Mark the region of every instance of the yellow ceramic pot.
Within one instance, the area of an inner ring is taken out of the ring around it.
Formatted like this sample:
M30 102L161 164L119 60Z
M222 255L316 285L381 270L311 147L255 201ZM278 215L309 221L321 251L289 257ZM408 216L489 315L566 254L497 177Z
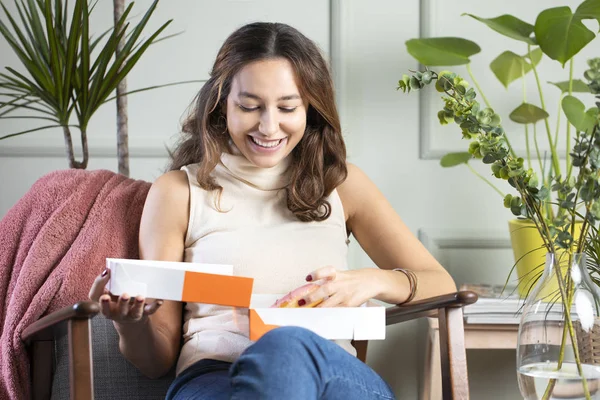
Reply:
M544 271L545 263L545 257L547 250L543 245L543 241L535 225L531 220L521 219L514 219L509 221L509 229L516 267L518 282L518 290L519 294L522 298L526 297ZM574 236L577 240L581 234L582 221L576 221L575 226ZM561 255L558 250L556 255L560 260Z

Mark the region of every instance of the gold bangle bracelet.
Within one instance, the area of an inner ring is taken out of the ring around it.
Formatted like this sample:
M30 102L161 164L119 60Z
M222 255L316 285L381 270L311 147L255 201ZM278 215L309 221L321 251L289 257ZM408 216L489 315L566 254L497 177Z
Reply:
M408 303L413 300L416 295L418 284L418 280L416 275L413 271L400 268L395 268L394 271L398 271L404 273L409 281L410 294L406 300L398 304L403 304Z

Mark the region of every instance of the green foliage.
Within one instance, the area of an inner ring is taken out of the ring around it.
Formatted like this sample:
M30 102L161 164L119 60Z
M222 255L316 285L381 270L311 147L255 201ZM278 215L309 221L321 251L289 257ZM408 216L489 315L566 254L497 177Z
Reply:
M559 61L563 66L569 60L591 41L595 38L595 34L586 27L582 22L583 19L591 18L585 14L573 13L569 7L557 7L542 11L537 17L535 25L535 35L540 46L546 55L555 60Z
M93 7L88 6L88 0L76 0L72 12L69 16L67 3L60 0L15 0L18 16L11 15L5 6L0 3L7 19L0 21L0 32L17 56L23 66L22 73L8 66L5 73L0 73L0 118L34 118L52 121L48 125L0 136L0 140L40 130L56 127L63 127L71 167L85 168L87 164L87 145L86 132L89 121L101 105L110 100L117 86L129 73L149 47L172 21L167 21L143 40L142 34L159 1L154 0L136 25L128 21L134 3L130 3L114 27L94 38L90 28L90 17ZM77 127L81 132L84 157L83 162L77 162L72 158L71 127ZM19 111L34 111L38 116L12 114ZM116 56L117 46L122 40L123 45ZM72 125L71 117L74 112L76 123ZM136 90L129 93L151 89L145 88Z
M598 107L591 108L586 111L584 105L580 100L573 96L568 95L563 98L561 105L564 112L571 124L580 131L591 132L597 122L598 112Z
M579 212L578 207L584 207L584 227L588 225L595 226L600 215L600 128L597 108L592 109L594 117L592 129L578 129L571 155L574 165L579 171L576 177L553 176L549 185L540 184L534 171L525 167L523 158L512 156L499 116L490 108L482 108L464 80L454 73L446 72L438 74L433 71L428 71L436 81L435 86L443 90L444 107L441 112L446 123L454 122L461 128L462 136L470 141L468 152L452 153L445 156L442 160L442 166L449 167L467 163L472 158L480 159L485 164L490 165L491 172L496 178L505 180L517 191L517 195L507 194L502 203L516 216L528 218L535 222L549 251L554 252L556 248L571 249L574 244L573 229L575 219ZM524 103L511 113L511 118L522 124L546 118L547 114L538 107ZM567 95L565 112L573 118L593 114L583 111L583 105L574 103L577 99ZM549 203L552 191L557 199L557 216L549 219L544 211ZM432 82L425 83L422 74L414 74L409 80L416 80L412 88L423 88ZM591 68L585 76L597 77L597 69ZM589 65L596 67L600 66L594 59ZM590 87L595 87L598 81L590 81ZM575 126L583 127L583 122L577 122ZM585 246L583 240L578 246Z
M523 103L513 110L509 116L510 119L515 122L521 124L526 124L535 123L541 120L548 118L549 114L544 110L532 104L527 103Z
M472 154L469 152L458 152L454 153L450 153L441 158L440 165L443 167L453 167L458 165L465 164L472 158Z
M469 57L480 52L480 47L472 41L460 38L447 37L443 38L433 38L413 39L406 41L406 46L409 53L423 65L432 66L450 66L468 64L470 61Z
M464 14L484 23L492 29L505 36L533 45L537 44L534 38L530 37L534 30L534 26L519 19L511 15L503 15L496 18L488 19L482 18L465 12Z
M533 66L529 61L529 56L520 56L510 51L505 51L490 63L490 67L500 82L506 87L512 82L522 77L532 70ZM532 52L533 64L537 65L540 61L542 57L542 53L541 49L537 48Z
M471 14L463 14L483 24L507 38L518 41L525 47L523 52L503 51L491 62L490 69L505 88L515 81L534 75L540 97L540 105L524 100L509 114L510 120L523 125L527 136L527 127L542 122L545 126L551 161L547 167L540 158L540 181L533 169L528 146L526 159L516 154L502 125L502 120L485 97L470 69L470 58L479 52L479 45L468 39L442 37L410 40L406 42L408 52L425 67L465 65L476 90L453 71L444 70L437 73L428 69L428 81L417 74L405 75L398 87L404 91L419 90L432 83L442 95L443 106L436 116L441 124L456 124L460 129L462 139L468 141L468 152L451 153L442 158L442 166L449 167L468 163L470 159L477 159L490 166L493 177L506 181L516 190L516 194L502 195L504 206L517 216L532 219L543 238L548 251L552 252L557 248L572 249L575 219L584 220L584 231L577 245L580 252L586 247L584 239L588 230L594 230L600 216L600 149L599 114L600 102L588 109L573 93L587 93L600 94L600 58L588 60L589 69L584 73L585 82L570 75L569 80L548 82L561 91L561 110L574 130L574 137L567 128L566 174L561 173L557 145L559 129L552 136L537 68L538 64L554 60L563 66L572 59L597 36L581 22L587 19L594 19L600 22L600 0L584 0L574 12L568 7L557 7L540 10L534 25L508 14L493 18L485 18ZM543 157L535 139L535 147L538 158ZM479 176L500 193L484 176Z
M571 82L571 92L588 93L590 92L590 89L586 83L579 79L573 79ZM561 82L548 82L557 87L561 90L561 93L569 93L569 87L570 81L563 81Z

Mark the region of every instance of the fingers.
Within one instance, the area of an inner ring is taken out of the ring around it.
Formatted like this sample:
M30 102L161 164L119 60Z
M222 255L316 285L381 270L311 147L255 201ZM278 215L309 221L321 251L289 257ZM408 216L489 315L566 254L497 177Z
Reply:
M333 280L335 279L337 274L337 270L332 266L327 266L322 268L321 268L314 271L306 277L307 282L308 281L314 281L322 279Z
M110 295L106 294L105 294L101 296L99 300L102 314L107 318L111 318L112 317L111 312L111 299Z
M146 316L150 315L156 312L163 302L162 300L158 300L148 305L145 303L146 299L142 296L137 296L133 298L125 293L118 297L112 296L109 294L103 294L99 300L102 314L107 318L122 323L133 323L141 320Z
M129 313L130 317L135 320L138 320L142 318L144 311L144 303L145 305L144 297L140 296L137 296L134 300L130 310Z
M147 315L151 315L155 313L163 303L163 300L156 300L150 304L145 306L144 309L144 314Z
M316 307L325 308L343 306L344 306L343 301L343 297L340 295L335 295L328 298L318 305Z
M101 275L97 276L93 283L88 296L89 296L90 300L98 302L100 298L104 293L106 285L110 279L110 270L106 269Z
M123 293L119 298L117 302L117 306L119 317L123 318L127 317L129 313L131 307L129 301L130 303L130 296L125 293Z
M317 289L308 294L299 300L298 303L299 306L312 305L315 303L328 298L334 295L337 290L338 282L332 281L322 285Z

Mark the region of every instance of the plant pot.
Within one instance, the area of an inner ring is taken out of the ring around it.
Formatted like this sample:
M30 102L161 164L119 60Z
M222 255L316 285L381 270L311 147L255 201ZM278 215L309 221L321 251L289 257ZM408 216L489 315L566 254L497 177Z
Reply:
M543 241L535 225L531 220L525 219L513 219L509 221L509 230L514 257L518 281L518 292L521 298L525 298L531 290L544 271L545 261L547 250L543 245ZM578 239L581 233L582 221L576 221L575 226L574 238ZM557 250L556 255L560 257L562 252ZM548 288L552 291L557 288Z

